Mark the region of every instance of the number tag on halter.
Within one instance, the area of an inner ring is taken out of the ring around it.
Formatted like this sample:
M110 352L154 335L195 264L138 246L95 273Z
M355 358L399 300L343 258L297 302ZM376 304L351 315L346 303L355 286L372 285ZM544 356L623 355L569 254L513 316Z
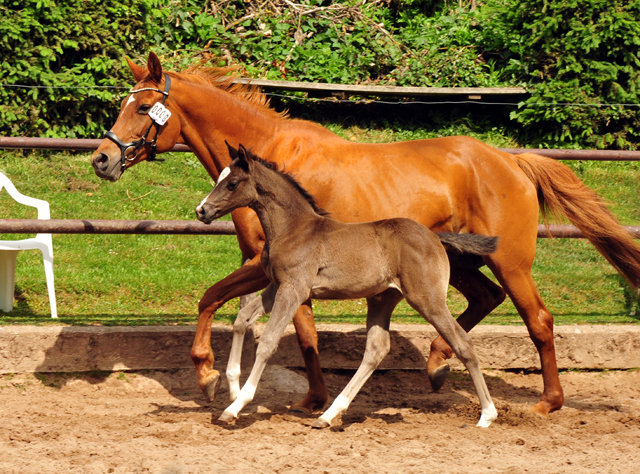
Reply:
M157 124L161 126L165 124L170 117L171 113L164 105L159 102L158 101L151 109L148 114Z

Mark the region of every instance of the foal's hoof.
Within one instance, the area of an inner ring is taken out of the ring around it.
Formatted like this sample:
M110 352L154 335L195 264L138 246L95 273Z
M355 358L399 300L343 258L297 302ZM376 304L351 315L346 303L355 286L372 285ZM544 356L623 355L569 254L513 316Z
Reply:
M230 413L225 411L225 412L221 413L223 414L218 418L218 422L219 421L227 423L231 423L235 421L236 417L235 417Z
M440 390L444 384L448 376L451 369L448 364L444 364L434 370L428 374L431 386L434 392L436 392Z
M211 378L202 389L205 396L207 402L213 402L215 398L215 394L221 383L221 377L219 373Z
M318 429L322 429L330 427L330 424L320 418L319 418L312 424L312 428Z

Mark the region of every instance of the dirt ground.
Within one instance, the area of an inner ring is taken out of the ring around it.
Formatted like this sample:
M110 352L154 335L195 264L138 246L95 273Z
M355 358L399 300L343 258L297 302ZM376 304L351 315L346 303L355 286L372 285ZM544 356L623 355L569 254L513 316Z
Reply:
M338 425L322 431L309 427L314 418L287 412L286 406L299 399L307 387L302 373L269 366L253 403L249 405L235 425L219 425L216 420L227 404L228 393L224 384L215 403L206 404L200 396L192 370L104 374L47 374L0 376L0 472L5 473L299 473L526 473L636 473L640 464L640 371L566 372L561 375L566 397L565 407L547 420L527 413L527 408L538 400L542 376L530 373L484 372L500 416L489 429L475 428L480 409L467 373L454 373L441 392L432 394L423 371L377 371ZM332 396L336 396L351 376L351 372L327 372L325 376Z

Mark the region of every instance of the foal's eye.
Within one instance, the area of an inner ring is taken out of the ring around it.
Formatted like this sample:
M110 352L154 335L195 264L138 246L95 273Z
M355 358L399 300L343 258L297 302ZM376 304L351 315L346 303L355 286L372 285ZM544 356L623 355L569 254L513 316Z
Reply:
M232 181L227 184L227 188L229 191L233 191L237 188L239 183L236 181Z
M152 106L148 104L143 104L137 109L138 114L147 114L151 108Z

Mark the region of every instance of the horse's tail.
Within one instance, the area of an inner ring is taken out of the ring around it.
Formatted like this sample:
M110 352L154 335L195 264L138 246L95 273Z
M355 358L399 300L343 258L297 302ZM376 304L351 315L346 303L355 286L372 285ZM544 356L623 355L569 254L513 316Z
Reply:
M597 194L582 183L569 167L555 160L538 155L526 153L513 156L515 161L536 187L540 208L546 225L548 213L555 218L566 218L576 225L595 247L624 278L637 290L640 286L640 247L633 239L630 233L625 230Z
M447 244L449 248L454 250L459 253L465 253L477 255L487 255L495 252L498 242L498 237L479 235L481 234L463 234L445 232L437 234L443 244Z

